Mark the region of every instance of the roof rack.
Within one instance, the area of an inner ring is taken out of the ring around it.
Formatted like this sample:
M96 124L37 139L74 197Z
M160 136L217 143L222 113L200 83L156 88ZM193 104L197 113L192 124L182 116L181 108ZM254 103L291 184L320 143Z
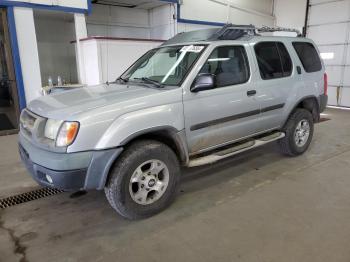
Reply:
M209 41L214 40L235 40L242 37L243 36L247 35L251 35L252 36L257 35L256 28L254 25L241 25L227 24L220 29L215 33L208 39Z
M162 44L164 45L175 44L187 42L207 41L226 40L236 40L241 38L245 36L258 36L262 33L273 32L292 32L296 33L298 37L302 36L299 30L287 28L279 27L272 27L264 26L260 28L253 25L243 25L227 24L219 29L215 28L205 29L195 31L180 33L174 37Z
M279 27L272 27L264 26L260 28L257 27L253 25L240 25L228 24L224 26L212 36L210 40L235 40L241 37L246 35L250 35L255 36L260 34L258 33L277 32L291 32L296 33L298 37L302 35L300 31L296 29L287 28Z

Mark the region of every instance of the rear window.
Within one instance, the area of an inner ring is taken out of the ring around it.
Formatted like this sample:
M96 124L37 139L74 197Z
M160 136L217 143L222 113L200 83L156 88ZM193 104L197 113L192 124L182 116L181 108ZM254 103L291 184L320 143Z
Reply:
M263 80L268 80L286 77L290 76L292 72L292 61L290 57L288 52L283 43L277 42L261 42L255 45L255 51L256 55L261 76Z
M322 66L320 58L316 49L313 45L313 44L305 42L293 42L293 45L299 58L300 59L305 71L308 73L317 72L321 70Z

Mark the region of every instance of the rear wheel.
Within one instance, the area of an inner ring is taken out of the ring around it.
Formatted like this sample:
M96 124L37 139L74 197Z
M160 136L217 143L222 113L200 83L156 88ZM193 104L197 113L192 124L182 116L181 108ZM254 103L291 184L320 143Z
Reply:
M312 140L314 128L314 124L312 114L308 111L304 109L299 108L291 115L286 124L283 131L284 131L286 135L283 139L279 140L279 145L282 153L291 156L295 156L303 154L308 148Z
M174 152L166 145L156 141L150 140L142 140L131 144L125 151L115 165L111 172L110 177L105 189L106 197L113 208L122 216L129 219L135 219L148 217L160 212L172 203L175 197L180 173L180 168L178 160Z

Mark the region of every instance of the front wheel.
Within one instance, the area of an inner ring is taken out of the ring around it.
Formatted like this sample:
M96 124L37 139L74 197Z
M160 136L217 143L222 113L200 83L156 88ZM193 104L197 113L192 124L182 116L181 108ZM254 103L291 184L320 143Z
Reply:
M131 144L124 152L111 171L110 177L105 189L106 197L113 208L122 216L129 219L135 219L148 217L160 212L172 203L175 197L180 173L180 168L178 160L174 152L166 145L156 141L150 140L142 140Z
M286 124L283 131L284 131L286 135L283 139L279 140L279 145L282 153L291 156L297 156L303 154L308 148L312 140L314 128L314 124L312 114L308 111L304 109L299 108L291 115Z

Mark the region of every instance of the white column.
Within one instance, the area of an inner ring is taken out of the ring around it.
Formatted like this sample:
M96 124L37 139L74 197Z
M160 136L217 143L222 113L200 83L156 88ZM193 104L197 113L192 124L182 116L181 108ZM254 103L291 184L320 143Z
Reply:
M40 68L38 51L36 34L34 21L33 10L30 8L14 7L14 15L17 35L20 58L23 80L24 84L25 96L27 104L34 99L40 96L42 84Z
M87 30L85 16L84 14L74 14L75 29L76 41L76 55L77 67L78 77L79 83L84 84L86 84L86 79L84 62L81 45L80 44L80 39L88 37L87 36Z

